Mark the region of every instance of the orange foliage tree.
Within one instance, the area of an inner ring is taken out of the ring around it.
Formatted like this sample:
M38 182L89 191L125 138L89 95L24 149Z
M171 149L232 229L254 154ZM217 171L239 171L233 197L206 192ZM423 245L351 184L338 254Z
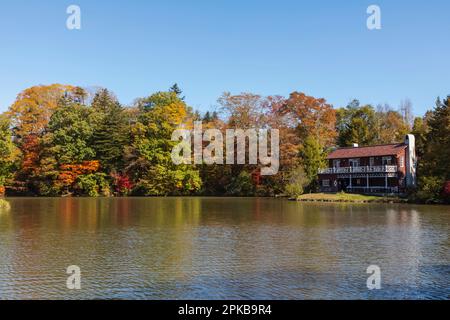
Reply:
M100 169L100 165L99 161L85 161L80 164L68 164L60 166L60 173L58 177L57 184L61 187L68 187L72 186L80 175L90 174L95 173Z
M80 100L84 99L85 94L82 88L68 85L53 84L47 85L36 86L26 89L19 94L7 113L10 119L16 143L20 149L22 154L22 160L20 173L27 181L39 168L39 157L41 149L41 143L42 137L53 113L58 108L58 103L63 96L70 96Z
M337 133L335 128L336 124L336 113L332 106L327 103L325 99L308 96L305 93L293 92L287 100L280 110L281 115L287 115L286 119L291 126L296 128L298 136L304 141L308 136L312 136L319 141L322 146L327 147L335 144Z

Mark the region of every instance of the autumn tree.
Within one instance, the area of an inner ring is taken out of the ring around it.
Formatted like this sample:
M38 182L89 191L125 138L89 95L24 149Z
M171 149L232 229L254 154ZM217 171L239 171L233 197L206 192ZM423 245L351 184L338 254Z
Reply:
M77 100L72 97L62 97L47 126L46 132L42 139L43 141L43 149L41 152L39 169L35 175L37 188L41 194L52 194L59 193L63 188L65 192L73 192L72 188L79 175L94 172L98 170L99 165L94 165L95 170L75 169L78 166L91 168L90 161L95 161L95 151L91 143L93 134L93 127L91 121L92 109L81 104Z
M315 190L318 171L318 168L322 165L325 154L324 150L328 147L334 145L337 134L336 127L336 112L331 105L327 103L325 99L312 97L303 93L292 92L287 100L279 98L272 100L271 108L273 116L270 122L275 122L280 131L280 146L281 168L279 177L271 177L277 180L278 185L282 186L281 191L292 196L301 194L304 190L308 191Z
M16 100L9 109L8 114L10 118L16 143L21 152L21 162L18 174L18 180L29 180L36 172L39 167L39 154L41 151L42 141L42 137L53 113L57 109L59 100L65 96L81 101L84 99L84 90L78 87L66 85L54 84L46 86L37 86L26 89L17 96Z
M54 84L47 86L37 86L26 89L17 96L16 100L10 108L8 113L11 118L12 124L16 138L20 139L26 136L31 135L38 136L42 134L53 113L58 108L58 103L63 96L72 97L78 100L83 100L84 92L81 88L67 85Z
M263 128L266 122L266 106L265 99L259 95L250 93L242 93L237 95L233 95L226 91L218 100L221 112L228 120L228 126L232 128L245 129L254 128L256 129Z
M171 155L172 150L177 142L171 140L172 132L183 125L192 126L189 109L183 100L181 100L175 92L159 92L148 97L137 100L136 107L139 111L136 122L132 128L132 140L131 147L127 149L127 172L137 181L135 190L140 194L149 195L188 194L200 190L201 184L198 170L189 165L175 165L172 160Z
M12 141L10 126L10 121L6 115L2 114L0 117L0 196L4 195L5 191L5 184L7 179L11 177L15 158L17 155L17 150Z
M225 126L218 126L217 124L221 122L217 114L206 114L205 118L216 124L216 128L222 129L225 134L225 129L240 129L244 130L251 129L279 129L278 124L275 120L275 109L274 104L279 101L274 97L265 97L255 94L246 92L234 95L226 91L218 100L221 118L225 120ZM279 183L275 183L273 177L261 177L260 172L261 168L261 164L252 165L248 164L246 165L237 165L221 167L217 165L215 173L204 178L205 185L209 185L214 184L214 180L219 181L223 184L216 187L220 190L224 184L226 194L234 195L239 194L246 194L249 189L247 183L253 183L254 194L264 195L275 194L274 188L279 193L281 189ZM249 141L246 139L246 159L248 159L249 145ZM209 168L205 169L210 172Z
M335 111L331 105L327 103L325 99L305 95L307 94L296 92L292 92L281 110L281 115L288 115L287 119L297 131L297 135L303 140L310 136L314 137L322 146L326 147L334 145L337 134L335 127L336 125L336 116Z
M411 128L409 126L405 121L405 119L399 112L391 110L386 111L388 112L378 112L377 116L379 119L379 125L375 126L375 131L377 134L375 139L375 143L380 144L384 144L397 143L404 140L405 136L410 133Z
M234 177L238 175L242 167L229 165L219 165L217 164L209 165L204 164L199 167L200 175L202 183L201 195L225 195L232 189L231 184ZM201 119L204 130L211 129L219 129L224 135L228 124L220 119L217 112L210 112L208 111L195 120L200 121ZM205 147L208 143L204 141L203 146ZM233 174L233 170L237 172Z

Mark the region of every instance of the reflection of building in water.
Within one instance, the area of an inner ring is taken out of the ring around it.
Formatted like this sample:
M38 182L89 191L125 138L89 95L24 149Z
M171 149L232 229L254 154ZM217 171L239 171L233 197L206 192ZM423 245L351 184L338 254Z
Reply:
M392 277L391 280L397 282L406 281L409 279L418 279L420 270L421 259L423 255L422 235L420 214L413 208L399 206L395 208L390 208L386 210L386 225L383 239L385 254L385 267L388 271L391 266L403 266L404 272L396 272L396 278Z

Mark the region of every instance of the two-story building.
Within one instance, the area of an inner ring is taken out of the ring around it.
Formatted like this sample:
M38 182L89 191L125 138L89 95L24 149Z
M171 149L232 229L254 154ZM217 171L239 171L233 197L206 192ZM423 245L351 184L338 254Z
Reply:
M351 193L378 194L386 194L403 193L409 188L414 188L416 185L416 164L415 137L412 135L408 135L403 143L362 147L356 146L349 148L340 148L331 152L328 157L328 168L320 170L319 175L320 188L322 192L338 192L343 191Z

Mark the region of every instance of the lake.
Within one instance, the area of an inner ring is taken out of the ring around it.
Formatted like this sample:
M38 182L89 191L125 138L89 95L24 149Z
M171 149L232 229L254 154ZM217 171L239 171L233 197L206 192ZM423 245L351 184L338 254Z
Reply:
M120 198L104 199L76 198L11 198L11 210L0 209L0 299L446 299L450 298L450 207L385 204L343 204L299 203L276 199L254 198ZM81 268L81 290L69 290L66 285L67 269L71 264ZM381 270L381 290L367 289L367 267L377 265Z

